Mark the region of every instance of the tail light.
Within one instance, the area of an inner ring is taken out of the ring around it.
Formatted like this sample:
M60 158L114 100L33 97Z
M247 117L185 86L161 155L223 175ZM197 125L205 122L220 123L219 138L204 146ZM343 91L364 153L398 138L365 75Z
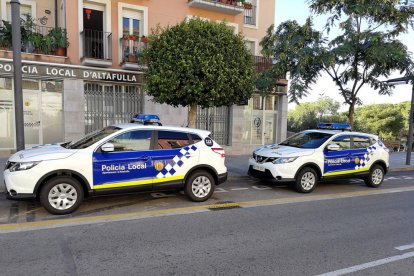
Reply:
M220 154L220 155L223 159L225 156L225 152L223 148L211 148L211 150L215 153Z

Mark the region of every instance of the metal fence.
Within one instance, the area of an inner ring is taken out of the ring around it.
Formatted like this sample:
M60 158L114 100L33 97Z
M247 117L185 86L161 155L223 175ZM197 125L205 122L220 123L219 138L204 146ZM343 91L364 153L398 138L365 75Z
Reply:
M83 58L89 58L107 60L112 60L112 33L100 31L96 30L86 29L81 32L83 44Z
M202 109L200 106L197 110L196 124L196 128L203 129L211 131L211 137L218 143L222 145L229 145L229 130L230 112L230 108L226 106L216 107Z
M108 84L103 85L98 83L88 82L84 84L85 108L85 134L113 124L130 122L133 115L142 112L143 94L141 86L137 85L132 85Z
M271 59L260 56L254 56L254 64L256 71L257 72L259 73L269 69L272 65L272 61Z

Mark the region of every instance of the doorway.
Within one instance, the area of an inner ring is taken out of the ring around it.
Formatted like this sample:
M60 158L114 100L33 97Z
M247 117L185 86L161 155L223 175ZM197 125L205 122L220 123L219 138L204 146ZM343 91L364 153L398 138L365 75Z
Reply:
M107 48L107 35L104 31L104 23L103 19L104 13L103 11L89 8L83 8L83 18L84 40L84 53L85 57L97 59L105 59L105 52Z

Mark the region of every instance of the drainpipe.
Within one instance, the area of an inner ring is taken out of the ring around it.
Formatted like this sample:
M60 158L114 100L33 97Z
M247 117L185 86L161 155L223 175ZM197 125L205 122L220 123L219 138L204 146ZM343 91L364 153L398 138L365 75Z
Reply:
M58 6L57 8L58 3L57 0L55 0L55 30L58 26Z

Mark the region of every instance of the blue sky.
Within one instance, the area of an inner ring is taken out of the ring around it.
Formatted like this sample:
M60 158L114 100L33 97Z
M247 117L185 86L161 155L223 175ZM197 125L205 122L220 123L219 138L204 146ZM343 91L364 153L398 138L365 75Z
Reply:
M302 25L310 14L310 12L305 0L276 0L276 18L275 20L276 26L282 22L289 20L296 20ZM381 96L367 85L359 92L359 97L361 98L364 105L376 103L396 103L411 100L411 85L400 85L395 87L394 92L392 96ZM344 101L339 94L337 89L328 76L322 75L316 84L312 87L312 93L301 101L308 102L315 101L319 96L320 93L333 98L341 103ZM400 38L407 46L410 52L414 53L414 30L410 30L407 34L402 35ZM314 27L319 30L322 30L325 24L327 16L320 16L318 17L314 17ZM401 77L400 76L397 71L391 78ZM343 104L341 111L347 111L347 106ZM289 109L294 108L296 104L289 104ZM336 33L331 31L331 36Z

